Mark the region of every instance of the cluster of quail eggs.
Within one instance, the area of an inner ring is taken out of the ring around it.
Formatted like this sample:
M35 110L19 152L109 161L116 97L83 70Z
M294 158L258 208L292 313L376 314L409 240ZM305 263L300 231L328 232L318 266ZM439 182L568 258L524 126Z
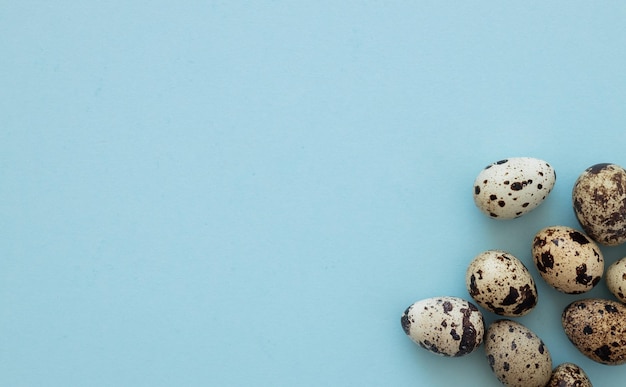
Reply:
M417 301L406 309L401 317L402 328L409 338L428 351L442 356L457 357L472 353L484 343L485 357L498 380L508 386L592 386L589 378L580 367L572 363L564 363L553 368L550 352L540 337L528 328L512 319L527 314L536 306L538 299L537 289L533 277L523 262L508 252L501 250L488 250L478 255L468 264L465 277L467 290L473 301L451 296L434 297ZM564 332L574 346L587 357L602 364L617 365L626 363L626 257L610 265L605 273L604 258L598 245L615 246L626 242L626 170L617 164L595 164L587 169L577 178L572 191L572 205L581 230L559 225L545 227L536 233L531 246L532 259L541 278L554 289L567 294L582 294L594 288L604 277L608 288L618 301L595 298L579 299L566 306L561 317ZM475 179L473 190L474 202L485 215L497 219L511 219L520 217L538 207L552 191L556 181L555 169L544 160L528 157L515 157L495 162L483 169ZM482 313L478 306L501 317L486 329Z

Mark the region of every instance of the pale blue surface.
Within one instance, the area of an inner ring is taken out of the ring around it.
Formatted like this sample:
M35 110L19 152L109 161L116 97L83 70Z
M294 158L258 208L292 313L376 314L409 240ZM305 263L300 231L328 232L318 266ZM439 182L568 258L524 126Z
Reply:
M465 265L477 254L492 247L508 250L526 262L538 282L540 298L538 309L520 320L545 340L556 364L573 360L585 369L596 386L608 386L626 378L626 368L597 365L576 352L560 329L560 310L577 297L560 294L543 284L530 260L530 243L536 230L554 224L577 226L570 205L571 185L583 169L601 161L626 165L626 50L626 6L621 2L591 3L578 1L533 2L426 2L138 1L54 2L5 1L0 11L0 385L14 387L65 386L499 386L480 350L464 358L446 359L429 354L410 342L400 327L400 313L415 300L438 295L469 297L464 286ZM486 164L513 155L547 159L557 170L557 186L544 205L523 218L503 223L485 218L474 206L471 193L473 179ZM625 247L603 248L608 264L626 254ZM603 282L590 295L609 297Z

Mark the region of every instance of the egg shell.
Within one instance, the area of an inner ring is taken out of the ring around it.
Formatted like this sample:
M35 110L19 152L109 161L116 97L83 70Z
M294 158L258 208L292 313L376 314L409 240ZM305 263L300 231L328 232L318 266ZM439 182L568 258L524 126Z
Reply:
M606 272L605 279L607 287L612 294L622 303L626 303L626 257L617 261L610 265Z
M496 321L490 325L486 333L485 342L485 353L491 369L499 380L506 386L525 387L544 387L550 379L552 371L552 361L550 353L543 341L532 331L520 323L506 319Z
M488 250L476 256L469 264L466 273L466 287L471 297L482 307L496 314L511 317L523 316L531 311L537 305L538 295L535 283L531 274L523 263L510 253L500 250Z
M485 330L483 316L476 306L469 301L456 297L445 296L424 299L416 302L406 309L401 318L401 324L404 331L412 341L431 352L442 356L455 357L466 355L474 351L482 344Z
M626 170L619 165L608 163L594 165L586 169L577 179L572 190L572 199L574 211L577 219L585 232L598 243L609 246L614 246L626 242Z
M542 278L550 285L561 292L571 294L579 294L589 291L599 283L604 273L604 260L602 252L596 243L581 232L573 228L565 226L551 226L542 229L535 235L532 246L532 254L534 262Z
M490 164L479 173L474 182L474 200L477 207L485 214L492 218L501 219L511 219L519 217L531 211L540 205L553 189L556 179L555 171L551 165L542 160L529 157L513 157Z
M575 364L571 363L564 363L557 366L553 371L550 379L546 387L592 387L592 384L589 378L582 368Z
M562 314L562 324L567 337L582 354L599 363L610 365L617 365L626 363L626 306L616 301L594 298L573 301L564 310Z

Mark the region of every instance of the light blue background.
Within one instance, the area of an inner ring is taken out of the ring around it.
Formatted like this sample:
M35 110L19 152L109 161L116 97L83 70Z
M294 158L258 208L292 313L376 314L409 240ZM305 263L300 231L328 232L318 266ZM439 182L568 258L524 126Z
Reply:
M626 379L626 368L601 366L581 356L566 339L559 322L563 306L580 297L560 294L543 283L532 264L529 245L536 231L545 226L559 224L578 227L569 203L572 184L585 168L600 161L626 165L626 6L623 2L543 1L522 2L380 1L4 1L0 8L0 380L1 386L499 386L480 350L462 359L434 357L409 341L400 327L400 314L415 300L440 295L468 296L464 283L465 267L476 254L491 248L507 249L525 262L537 280L540 294L538 308L520 320L546 341L555 365L569 360L583 367L596 386L609 386ZM512 156L533 156L549 161L557 171L557 185L545 204L523 218L503 222L485 218L472 203L472 181L481 169L493 161ZM602 248L608 264L626 255L626 247ZM609 297L603 281L590 295ZM497 316L485 312L488 323Z

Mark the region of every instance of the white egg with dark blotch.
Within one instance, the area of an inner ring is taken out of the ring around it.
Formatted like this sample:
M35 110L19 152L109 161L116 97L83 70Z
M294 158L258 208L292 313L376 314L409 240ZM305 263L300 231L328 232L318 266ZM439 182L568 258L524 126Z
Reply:
M534 279L526 267L518 258L507 252L500 250L488 250L476 256L470 263L466 271L466 286L470 295L479 305L488 310L499 315L513 317L523 316L531 311L537 305L538 295Z
M410 339L432 353L450 357L459 357L470 353L479 347L483 341L484 331L484 321L481 312L470 302L457 297L435 297L417 301L406 309L401 318L401 326Z
M626 303L626 258L622 258L610 265L606 272L605 279L608 290L622 303Z
M570 294L579 294L589 291L599 283L604 273L604 260L603 255L598 245L583 233L573 228L565 226L550 226L542 229L535 235L532 246L532 253L534 262L541 276L549 285L562 292Z
M587 357L599 363L610 365L626 364L626 305L616 301L596 298L575 301L565 307L561 318L565 334L578 350Z
M562 363L555 368L548 383L545 387L593 387L589 378L582 368L575 364L571 363Z
M552 371L552 362L550 353L542 340L533 332L522 324L509 320L498 320L490 325L485 335L485 352L490 368L501 383L507 386L524 387L544 387L550 379Z
M604 245L613 246L626 242L626 170L618 165L609 163L595 164L587 169L577 178L572 191L572 201L575 214L584 231L597 242Z
M498 161L489 165L480 172L474 183L474 200L477 207L488 216L498 219L511 219L519 217L531 211L540 205L553 189L556 179L555 171L551 165L542 160L529 157L516 157Z

